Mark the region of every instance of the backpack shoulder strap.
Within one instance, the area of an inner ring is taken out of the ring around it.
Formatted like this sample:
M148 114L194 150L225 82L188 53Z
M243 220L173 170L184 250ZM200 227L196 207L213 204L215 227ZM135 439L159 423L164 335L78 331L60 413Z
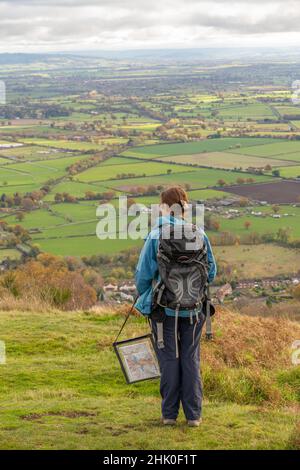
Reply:
M132 313L137 299L135 297L133 304L132 304L130 309L129 310L121 327L113 343L113 345L116 344L116 343L124 328L131 314Z

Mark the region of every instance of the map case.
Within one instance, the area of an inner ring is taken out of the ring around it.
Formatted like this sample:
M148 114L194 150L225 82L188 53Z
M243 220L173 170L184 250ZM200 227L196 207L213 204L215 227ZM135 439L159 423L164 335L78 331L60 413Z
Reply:
M127 382L129 384L145 380L154 379L160 377L160 371L154 347L153 339L151 334L114 343L113 345L121 366L123 372Z

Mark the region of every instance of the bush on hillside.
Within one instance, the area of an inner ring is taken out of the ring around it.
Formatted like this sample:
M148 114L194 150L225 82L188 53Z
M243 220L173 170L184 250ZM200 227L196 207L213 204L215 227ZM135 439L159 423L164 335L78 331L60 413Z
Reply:
M93 285L93 287L87 283L84 275L84 271L71 271L63 258L42 254L37 257L37 260L31 260L26 263L14 271L4 274L0 279L0 306L3 302L8 306L10 296L13 306L16 298L21 306L22 301L26 303L34 302L35 306L40 301L44 306L47 305L66 310L72 310L88 308L95 304L97 297L95 286L103 280L96 277L92 276L90 270L86 277Z

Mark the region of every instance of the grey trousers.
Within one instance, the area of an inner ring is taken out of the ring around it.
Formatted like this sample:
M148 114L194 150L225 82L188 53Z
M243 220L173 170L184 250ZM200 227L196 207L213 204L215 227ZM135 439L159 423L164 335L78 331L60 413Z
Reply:
M175 318L168 315L163 324L164 349L160 349L156 348L161 374L160 391L162 399L162 416L167 419L176 419L178 414L181 401L186 420L197 420L201 417L202 407L202 386L200 372L200 340L202 328L205 321L205 316L201 312L198 322L194 316L192 325L189 318L178 318L178 337L179 357L176 359L175 324ZM152 320L152 330L154 335L155 345L157 337L157 329L156 322Z

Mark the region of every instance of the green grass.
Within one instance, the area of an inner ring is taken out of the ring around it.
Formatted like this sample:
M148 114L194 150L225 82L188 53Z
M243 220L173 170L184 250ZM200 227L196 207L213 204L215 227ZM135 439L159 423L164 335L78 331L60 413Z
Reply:
M47 160L31 163L16 163L1 168L1 175L2 181L7 181L8 183L13 185L28 182L32 183L35 182L42 183L52 178L58 178L66 174L66 168L72 164L84 158L84 156L75 156L55 159L47 161Z
M38 245L42 251L63 256L90 256L96 254L114 254L126 249L136 247L141 247L143 244L143 240L133 240L129 239L125 240L109 240L100 240L96 237L95 233L97 222L94 223L85 228L84 224L66 228L65 230L61 230L59 233L62 238L51 239L47 238L34 240L34 243ZM63 236L76 234L87 232L93 233L93 235L87 236L72 236L72 238L63 238ZM49 235L58 236L58 234L46 232L41 236Z
M284 115L300 115L300 108L295 106L276 106L276 110L283 116Z
M75 221L87 220L96 219L96 212L97 204L92 202L85 204L71 204L67 203L53 204L51 207L54 212L61 215L63 217L70 218Z
M300 260L300 255L299 250L282 247L269 244L262 244L247 246L243 245L235 246L215 246L214 251L217 261L224 261L230 264L235 275L240 279L257 279L269 276L271 272L272 278L279 275L292 276L296 276L299 270Z
M287 160L295 158L299 158L297 154L299 155L300 151L300 141L277 140L277 142L267 144L257 147L259 146L246 147L242 149L236 149L232 151L235 153L240 153L244 155L256 156L261 157L268 157L277 158L283 160Z
M287 167L279 168L280 172L280 176L284 177L285 178L300 178L300 165L296 165L296 166ZM300 192L299 195L300 197Z
M26 146L15 148L17 149L6 149L0 150L0 155L6 156L12 159L25 160L43 160L56 158L60 157L64 157L68 156L68 152L60 152L55 149L45 147L33 146Z
M106 181L107 186L124 190L128 190L133 187L155 185L171 185L176 184L183 185L186 183L190 184L192 189L200 189L212 186L218 186L218 179L222 179L228 184L235 183L238 178L252 178L257 182L269 181L270 177L268 176L259 176L250 174L246 172L234 172L217 169L210 169L200 168L202 169L189 168L184 172L185 167L181 165L182 172L169 175L147 177L143 178L136 178Z
M75 179L84 182L90 182L103 181L113 179L117 179L118 175L131 173L137 176L148 176L166 174L169 170L173 173L171 174L186 171L193 171L193 169L187 168L177 165L152 162L140 162L136 163L113 165L103 165L101 164L95 167L89 169L75 176Z
M294 239L300 239L300 215L294 211L295 216L291 216L287 217L282 216L280 219L275 219L269 216L265 218L250 215L246 215L233 219L228 220L223 218L219 219L220 221L220 231L228 231L234 233L238 235L245 235L250 232L256 232L260 234L271 233L277 233L280 228L286 228L290 229L291 233L291 237ZM252 223L248 231L244 226L244 223L249 220Z
M18 250L11 248L13 249L0 249L0 262L8 258L12 260L17 260L21 258L21 254Z
M82 142L63 140L56 140L36 138L26 138L19 141L29 144L33 144L41 146L52 147L60 149L65 149L81 151L96 150L100 150L104 147L103 143L99 144L91 142Z
M257 103L253 104L237 106L222 106L218 108L218 116L227 119L250 118L252 119L275 118L275 114L268 105Z
M3 180L2 182L0 177L0 194L13 195L16 193L23 194L25 194L39 189L41 185L39 183L35 183L27 182L27 178L24 178L25 181L23 182L22 183L20 179L17 180L19 184L15 184L3 185ZM1 169L1 174L2 172L2 167Z
M39 209L28 213L24 213L25 217L20 223L15 216L10 216L5 218L6 222L13 225L18 224L22 225L24 228L28 229L37 228L42 229L46 227L49 227L64 223L64 219L62 217L58 217L50 212L44 209Z
M122 154L124 155L142 158L156 158L160 156L185 155L203 152L214 152L239 147L255 146L267 143L272 142L272 139L256 138L219 138L217 139L213 139L201 141L185 143L167 144L161 144L146 146L136 147L125 152Z
M236 403L231 400L208 400L213 393L212 385L205 370L203 375L205 396L203 422L200 429L188 429L181 413L176 428L165 428L160 425L160 402L158 381L150 381L130 386L126 384L111 346L114 337L123 319L119 316L90 313L36 313L0 312L0 323L1 339L6 342L7 354L7 365L0 365L0 449L122 449L126 450L135 449L283 449L292 447L291 439L296 425L296 414L293 407L269 406ZM131 320L130 336L145 333L147 329L144 320ZM242 378L236 385L236 393L243 387ZM284 389L287 378L282 377L280 386ZM258 388L254 388L252 393L258 393ZM248 381L244 376L244 387Z
M52 226L53 227L48 227L42 230L42 234L33 235L33 239L48 238L56 237L63 238L73 237L75 236L94 235L96 238L96 230L97 220L94 214L94 220L90 221L82 220L78 222L76 220L72 223L66 222L64 224L63 218L61 221L62 225ZM72 240L69 240L69 244L73 244Z
M76 197L84 197L87 191L91 191L95 193L102 193L108 190L107 188L99 184L93 184L83 183L75 181L71 181L67 180L60 183L54 186L51 190L52 191L45 196L45 201L53 201L56 193L63 193L65 192Z
M202 166L212 167L226 169L232 169L237 168L246 169L250 167L259 168L263 168L267 165L271 165L273 167L283 166L286 162L283 160L279 160L268 158L269 159L252 156L243 155L226 152L211 152L209 153L204 153L196 154L165 157L162 161L167 161L184 164L194 164Z

